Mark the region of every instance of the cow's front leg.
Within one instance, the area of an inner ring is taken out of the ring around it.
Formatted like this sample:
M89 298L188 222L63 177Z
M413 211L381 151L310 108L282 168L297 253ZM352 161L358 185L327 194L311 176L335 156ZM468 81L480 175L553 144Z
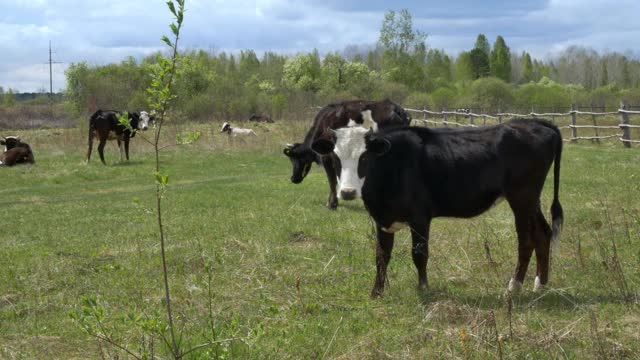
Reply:
M425 222L410 223L412 238L412 256L415 267L416 266L418 274L418 287L422 290L426 290L428 286L427 271L427 266L429 254L429 246L428 241L430 221Z
M389 263L394 242L394 234L383 231L379 225L376 225L377 233L376 262L376 276L373 288L371 294L372 298L378 297L382 295L387 279L387 268Z
M321 159L326 174L328 179L330 189L330 193L327 202L326 206L331 210L336 210L338 205L337 190L336 192L337 184L337 175L335 170L333 158L330 156L323 156Z

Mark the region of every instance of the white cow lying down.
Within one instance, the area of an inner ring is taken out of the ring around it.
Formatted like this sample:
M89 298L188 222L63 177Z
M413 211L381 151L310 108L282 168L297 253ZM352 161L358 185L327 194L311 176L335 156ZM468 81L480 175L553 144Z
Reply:
M222 127L220 132L228 132L226 133L230 136L234 136L235 137L239 135L242 136L246 136L250 135L257 136L257 134L251 129L239 128L235 128L231 126L228 122L225 122Z

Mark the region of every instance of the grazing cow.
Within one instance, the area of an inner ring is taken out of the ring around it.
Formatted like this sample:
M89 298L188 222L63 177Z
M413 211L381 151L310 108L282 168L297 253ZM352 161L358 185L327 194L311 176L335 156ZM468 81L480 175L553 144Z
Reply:
M224 122L220 132L225 132L230 136L236 137L239 136L246 136L250 135L257 136L257 134L251 129L239 128L235 128L231 126L228 122Z
M0 140L0 145L4 145L4 152L0 156L0 166L11 166L22 163L35 163L35 161L31 147L26 143L22 142L19 136L7 136Z
M120 160L123 161L123 151L126 155L126 159L129 160L129 140L135 136L137 130L147 131L149 124L150 116L146 111L139 112L129 112L128 117L131 130L127 127L119 123L118 117L122 114L120 111L113 111L97 110L91 117L89 121L87 162L90 161L94 138L99 140L98 150L100 158L103 164L106 164L104 158L104 150L107 140L112 140L116 138L120 152Z
M253 114L249 119L249 121L262 122L269 123L273 123L274 121L273 119L268 116Z
M341 178L339 158L331 153L321 154L312 150L312 145L316 140L329 138L333 136L331 130L349 126L352 127L363 124L365 120L369 120L373 127L383 128L394 125L408 125L411 120L410 115L401 107L390 100L386 99L378 102L361 100L339 102L330 104L322 108L317 114L311 127L308 131L302 143L288 144L283 152L291 160L293 173L290 180L296 184L301 183L309 172L313 163L322 164L326 173L329 182L330 192L327 203L329 209L335 210L338 205L338 199L351 200L355 198L352 193L346 192L337 193L336 189L338 182Z
M503 124L478 128L454 129L436 129L407 127L366 135L366 151L359 161L365 162L365 180L362 190L363 201L377 228L377 273L372 292L373 297L381 295L385 287L386 272L394 242L394 233L404 227L410 227L413 241L412 254L418 272L419 288L426 288L428 283L426 271L429 254L428 241L431 219L437 217L451 217L468 218L476 216L486 211L502 198L507 200L513 212L518 239L518 260L514 275L509 282L508 291L517 293L521 288L532 253L536 252L537 270L533 291L540 290L549 280L550 243L557 243L563 219L563 211L558 198L562 138L557 127L548 121L537 119L514 119ZM553 201L551 206L552 228L547 222L540 207L540 197L546 177L552 163L554 163Z

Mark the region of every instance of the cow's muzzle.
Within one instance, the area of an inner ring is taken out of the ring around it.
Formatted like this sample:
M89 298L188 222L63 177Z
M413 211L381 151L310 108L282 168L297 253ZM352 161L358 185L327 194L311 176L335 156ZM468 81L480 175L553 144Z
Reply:
M340 191L340 196L342 200L347 200L347 201L356 199L358 197L358 193L357 190L353 189L344 189Z

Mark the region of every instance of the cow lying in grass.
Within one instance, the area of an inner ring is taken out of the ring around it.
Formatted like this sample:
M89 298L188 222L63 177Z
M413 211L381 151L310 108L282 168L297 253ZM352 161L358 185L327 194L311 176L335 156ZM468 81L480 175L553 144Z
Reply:
M35 161L31 147L26 143L22 142L19 136L7 136L0 140L0 145L4 145L4 152L0 156L0 166L12 166L17 164L26 163L34 164Z
M224 122L222 127L220 131L222 133L226 132L229 136L237 137L238 136L247 136L251 135L253 136L257 136L257 135L252 129L238 128L232 127L228 122Z
M532 253L536 252L537 266L534 290L540 290L549 280L550 243L557 243L563 219L563 212L558 197L562 138L557 127L548 121L536 119L515 119L499 125L464 129L405 127L364 135L364 129L348 128L336 131L331 141L318 140L313 148L327 155L333 152L341 155L342 172L356 173L363 182L362 199L377 228L377 272L371 296L382 295L387 279L386 273L394 242L394 233L407 226L411 231L413 244L412 250L413 260L418 272L418 286L427 289L428 238L431 220L436 217L452 217L467 218L476 216L488 210L501 198L505 198L513 211L518 239L518 264L508 286L509 291L517 292L521 288ZM554 188L551 208L552 228L547 222L540 207L540 197L546 177L553 162L554 166Z

